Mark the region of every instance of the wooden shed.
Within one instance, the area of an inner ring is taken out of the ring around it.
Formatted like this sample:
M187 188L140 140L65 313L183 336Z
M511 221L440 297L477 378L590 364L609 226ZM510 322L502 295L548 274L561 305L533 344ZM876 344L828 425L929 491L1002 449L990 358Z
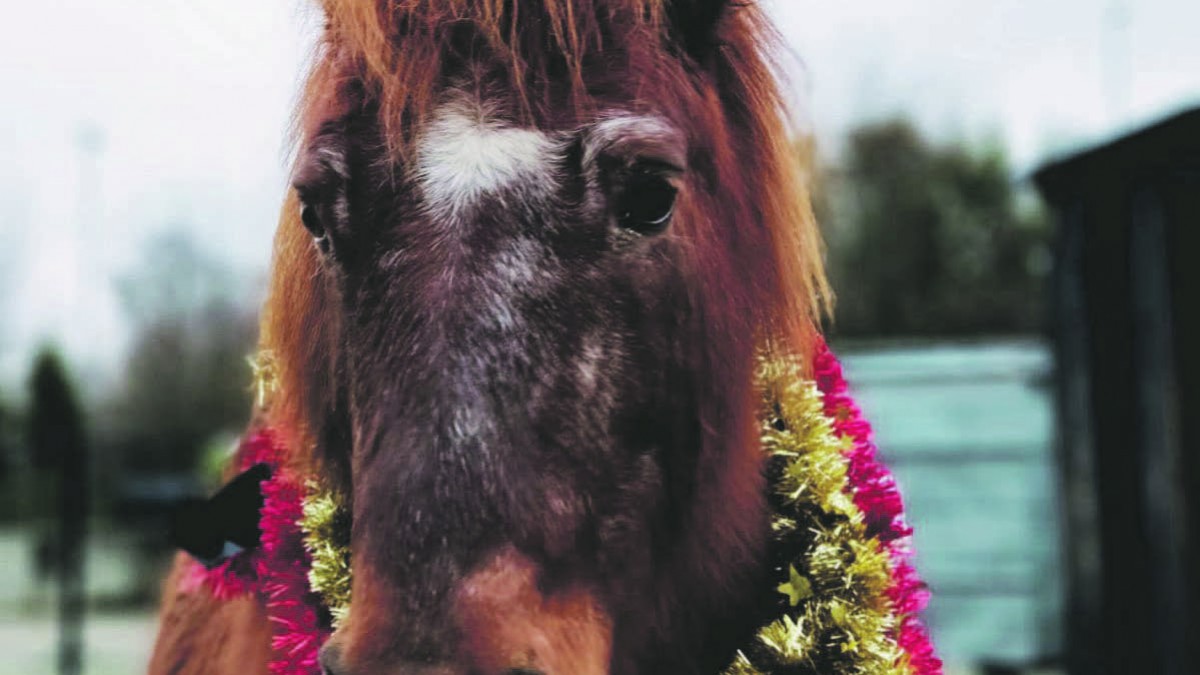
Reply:
M1200 292L1200 114L1197 107L1113 141L1045 165L1035 175L1035 183L1056 214L1058 229L1051 321L1057 357L1061 471L1065 532L1067 666L1072 673L1154 673L1166 675L1200 672L1200 340L1196 318Z

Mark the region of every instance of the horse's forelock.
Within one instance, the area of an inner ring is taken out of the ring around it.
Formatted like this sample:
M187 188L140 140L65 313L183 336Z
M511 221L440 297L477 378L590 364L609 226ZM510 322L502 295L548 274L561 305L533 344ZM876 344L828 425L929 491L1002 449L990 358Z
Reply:
M514 94L528 113L546 103L528 84L568 79L571 99L584 104L587 90L584 64L589 55L610 48L617 42L645 41L660 33L662 0L379 0L323 0L327 21L323 48L327 55L336 54L346 69L369 84L370 94L378 105L392 152L405 153L405 129L417 124L435 107L447 61L464 48L463 33L486 46L501 69L507 72ZM535 24L543 30L522 29Z

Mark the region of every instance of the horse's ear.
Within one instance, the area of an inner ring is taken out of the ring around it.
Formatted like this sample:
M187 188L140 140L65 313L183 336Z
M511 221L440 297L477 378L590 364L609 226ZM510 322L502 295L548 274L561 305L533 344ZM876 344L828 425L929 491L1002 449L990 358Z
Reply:
M668 18L673 36L680 46L694 59L699 62L704 62L716 47L718 43L717 37L719 25L726 12L732 4L732 0L671 0L667 6Z
M192 499L184 502L172 513L168 535L171 542L177 547L187 552L207 567L212 568L244 550L256 548L261 542L260 513L263 504L262 483L272 476L272 468L266 464L257 464L233 479L208 500Z

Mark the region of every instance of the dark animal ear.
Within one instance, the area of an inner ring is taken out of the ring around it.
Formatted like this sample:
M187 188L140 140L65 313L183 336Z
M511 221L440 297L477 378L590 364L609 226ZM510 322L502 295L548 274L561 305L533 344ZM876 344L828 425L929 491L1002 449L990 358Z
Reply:
M348 195L349 170L344 136L337 131L324 130L303 145L292 183L299 197L302 223L312 236L317 247L327 254L332 253L337 247L338 241L344 239L348 231L349 210Z
M240 552L259 546L261 535L259 524L263 499L260 485L272 475L268 464L258 464L235 478L207 500L196 499L188 500L175 510L171 519L169 538L173 545L187 552L204 565L210 568L220 564Z
M732 5L732 0L672 0L668 5L668 17L674 37L681 47L694 59L699 62L704 62L717 46L717 34L719 25L727 10Z

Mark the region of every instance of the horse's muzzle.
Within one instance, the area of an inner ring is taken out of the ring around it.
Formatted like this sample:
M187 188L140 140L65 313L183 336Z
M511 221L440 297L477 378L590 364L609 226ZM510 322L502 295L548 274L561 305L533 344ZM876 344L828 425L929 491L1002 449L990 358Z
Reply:
M539 565L509 545L495 552L490 560L459 581L445 610L453 622L449 642L416 650L402 638L415 628L439 621L437 613L418 618L394 617L384 609L382 614L370 612L365 604L357 608L364 613L356 616L353 605L345 623L321 651L320 661L324 675L608 675L612 637L611 620L589 585L570 583L548 589L542 582ZM368 590L363 596L386 597Z
M489 675L485 673L465 672L455 667L430 664L397 664L388 668L386 675ZM320 651L320 663L322 670L322 675L378 675L374 673L362 673L349 671L343 666L340 648L330 645ZM511 668L499 675L545 675L542 671L526 668Z
M389 664L384 672L369 672L348 668L344 662L342 650L335 645L327 645L320 651L320 663L323 675L468 675L460 669L450 666L425 663L405 663ZM521 671L511 671L515 673Z

